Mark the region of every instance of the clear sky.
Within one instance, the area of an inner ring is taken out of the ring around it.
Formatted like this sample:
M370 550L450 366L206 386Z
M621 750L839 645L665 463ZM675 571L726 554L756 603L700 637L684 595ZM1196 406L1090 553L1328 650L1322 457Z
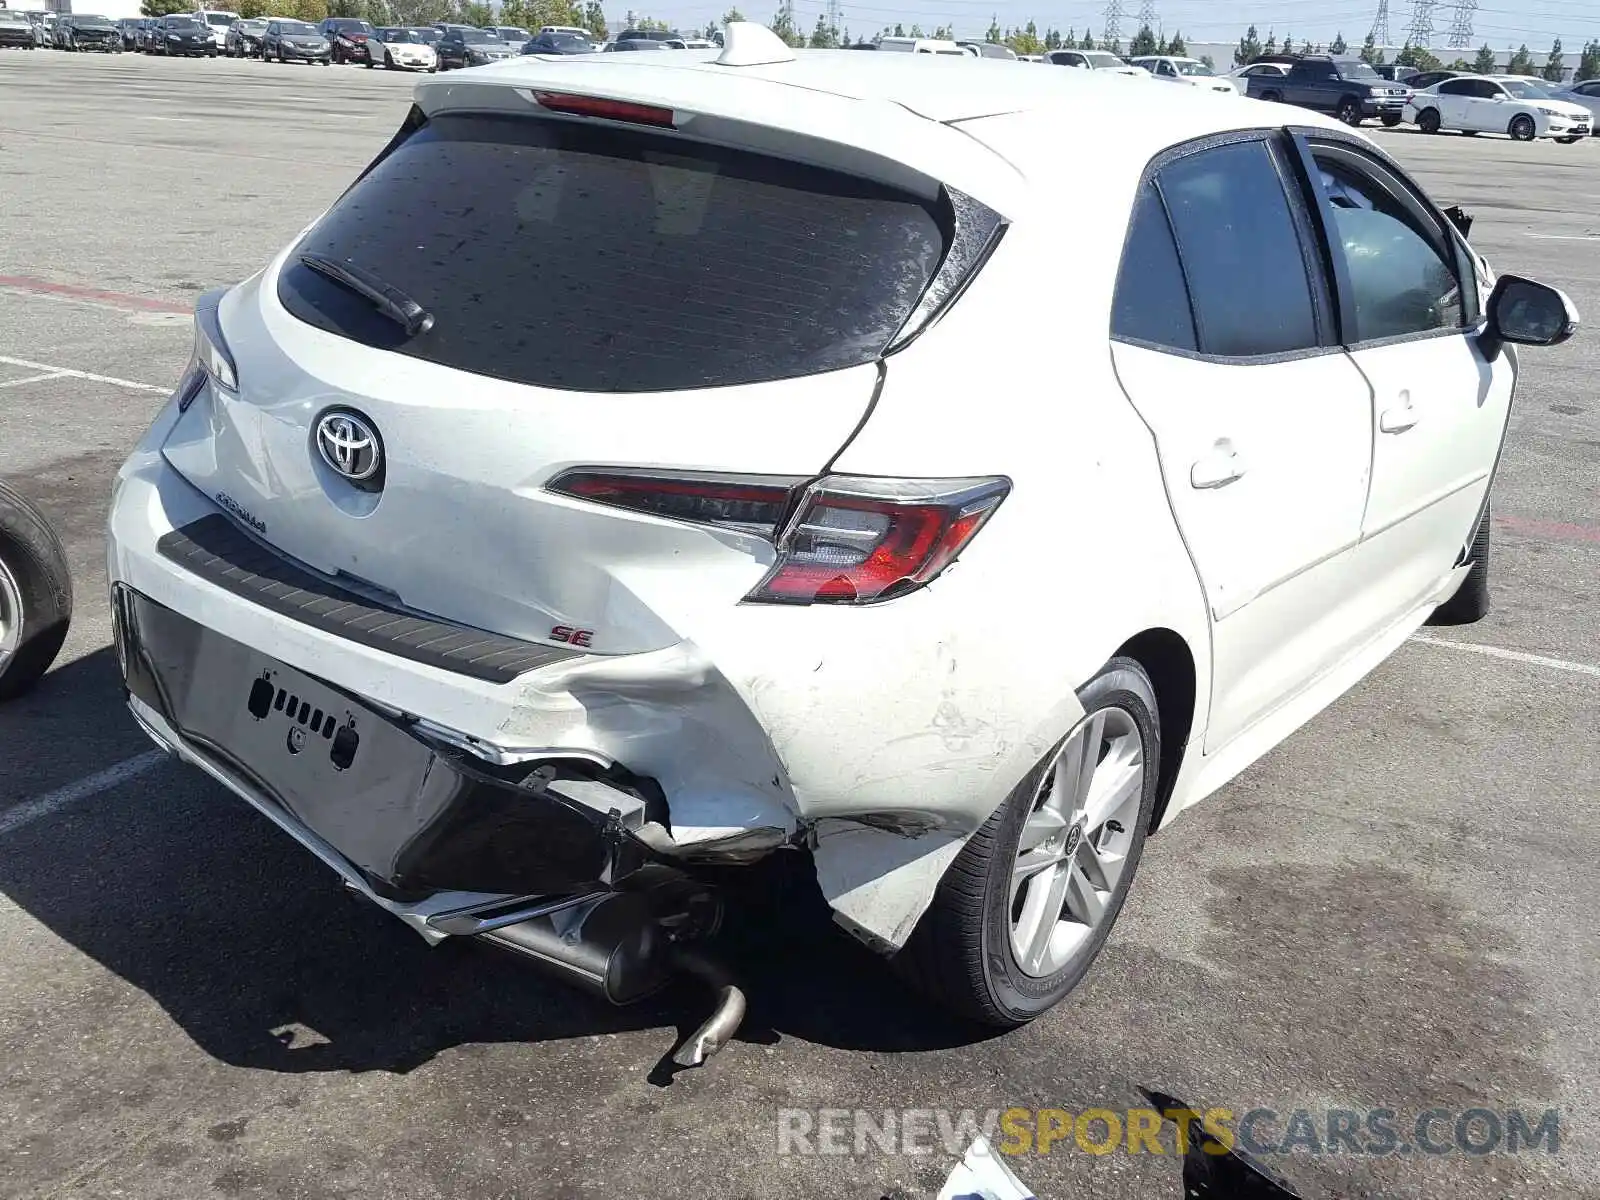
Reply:
M1347 41L1358 44L1372 27L1378 0L1159 0L1153 6L1168 34L1179 29L1188 40L1210 42L1237 41L1251 22L1256 24L1264 41L1268 30L1325 43L1342 31ZM951 24L958 36L981 36L995 14L1002 27L1035 21L1041 33L1050 26L1082 32L1086 24L1098 35L1104 24L1105 0L848 0L839 0L844 24L854 36L874 33L885 25L919 23L928 31L941 24ZM1558 36L1570 57L1586 42L1600 37L1600 0L1481 0L1473 22L1476 45L1486 42L1496 49L1527 43L1531 50L1546 51ZM701 0L634 0L637 13L659 17L684 28L719 19L728 4L708 4ZM1400 44L1411 21L1411 0L1390 0L1389 24L1393 42ZM1434 46L1444 46L1457 10L1453 4L1437 3L1433 8ZM826 0L794 0L797 25L808 31L826 8ZM754 0L740 9L751 19L769 21L776 10L776 0ZM1123 38L1135 31L1143 0L1124 0ZM608 16L616 10L615 0L607 0Z

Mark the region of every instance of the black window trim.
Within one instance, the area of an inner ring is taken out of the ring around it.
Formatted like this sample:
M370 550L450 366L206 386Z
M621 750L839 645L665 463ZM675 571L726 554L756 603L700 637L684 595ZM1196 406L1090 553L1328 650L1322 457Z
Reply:
M1258 355L1224 355L1174 347L1112 332L1110 340L1177 357L1216 364L1243 366L1268 365L1344 353L1335 323L1333 282L1322 259L1326 244L1319 236L1304 191L1303 173L1283 146L1283 131L1277 127L1233 130L1207 135L1169 147L1148 162L1134 192L1135 205L1146 186L1150 186L1158 198L1176 249L1198 346L1201 340L1201 324L1195 305L1182 246L1157 179L1161 170L1175 161L1213 149L1248 142L1264 142L1282 184L1301 251L1317 334L1316 346ZM1133 230L1131 209L1118 262L1118 275Z
M1363 139L1326 129L1290 126L1286 131L1297 153L1299 173L1317 199L1314 211L1318 236L1335 282L1340 346L1351 351L1446 337L1477 334L1484 326L1474 252L1418 185L1389 157ZM1411 213L1427 233L1433 248L1449 263L1462 301L1462 322L1458 325L1360 341L1346 335L1356 328L1352 288L1342 251L1328 221L1328 203L1313 154L1324 149L1365 177Z

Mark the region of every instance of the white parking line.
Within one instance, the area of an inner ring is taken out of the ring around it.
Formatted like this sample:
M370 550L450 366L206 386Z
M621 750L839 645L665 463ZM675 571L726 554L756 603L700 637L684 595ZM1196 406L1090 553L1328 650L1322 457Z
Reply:
M11 808L0 814L0 837L73 804L126 782L152 769L168 758L167 753L157 749L128 758L103 770Z
M1440 638L1422 634L1414 634L1411 640L1427 645L1456 650L1572 673L1600 678L1600 666L1581 663L1492 646Z
M49 371L44 373L37 374L17 379L0 382L0 388L8 388L66 377L62 371Z
M1528 232L1526 236L1538 240L1560 240L1583 241L1600 241L1600 235L1589 234L1583 235L1565 235Z
M172 392L172 387L154 385L68 368L5 356L0 356L0 364L22 367L56 376L70 377L144 391L164 394ZM18 380L13 383L38 381Z

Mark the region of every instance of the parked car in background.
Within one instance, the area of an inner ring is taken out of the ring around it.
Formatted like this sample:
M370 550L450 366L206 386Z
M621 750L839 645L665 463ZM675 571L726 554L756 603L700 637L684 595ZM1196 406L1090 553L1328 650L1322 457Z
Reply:
M1407 86L1383 80L1370 65L1357 58L1337 58L1325 55L1306 55L1295 62L1285 76L1252 76L1247 81L1247 96L1264 100L1286 103L1335 116L1348 125L1359 126L1365 118L1378 117L1386 127L1401 124L1410 90Z
M380 65L386 69L418 70L432 72L438 69L438 57L433 45L414 29L402 27L381 27L376 29L369 43L371 49L368 66Z
M0 12L0 48L9 49L17 48L31 50L35 48L34 25L24 14L3 8Z
M133 51L137 49L137 32L141 25L152 18L133 17L117 19L116 23L124 51Z
M199 9L190 14L209 30L216 48L220 52L225 49L227 32L233 23L241 19L241 14L227 10L217 10Z
M1593 133L1594 115L1581 104L1555 97L1544 88L1517 77L1471 76L1447 80L1411 97L1405 115L1425 133L1435 134L1448 129L1469 134L1501 133L1521 142L1549 137L1563 144L1572 144Z
M1381 78L1389 81L1411 85L1413 78L1421 73L1417 68L1390 63L1374 65L1374 69Z
M66 50L70 34L71 18L70 14L62 13L51 13L50 17L49 30L51 47L60 50Z
M1570 85L1558 88L1552 85L1550 89L1553 95L1559 99L1585 107L1591 114L1592 118L1600 119L1600 78L1575 82ZM1591 136L1595 136L1596 123L1591 119Z
M593 35L590 30L582 27L553 25L543 25L539 31L540 33L573 34L592 39Z
M41 11L30 11L25 14L33 27L34 42L35 48L49 48L52 44L52 27L55 14Z
M651 30L628 28L618 34L614 40L617 43L633 41L647 41L664 42L678 39L679 35L670 31L662 30Z
M885 51L968 57L967 52L955 42L950 40L927 38L897 37L892 36L879 38L877 44L879 51Z
M216 57L218 50L209 28L194 17L186 14L172 14L157 19L157 24L147 32L146 52L165 56Z
M515 45L519 46L532 38L533 34L529 30L512 26L492 26L487 28L494 33L509 45Z
M1291 64L1276 62L1257 62L1236 68L1229 72L1224 77L1232 82L1236 90L1241 94L1247 93L1249 79L1259 76L1281 78L1287 75Z
M329 65L332 55L330 43L318 27L307 22L294 19L277 18L269 20L261 42L262 59L282 63L299 61L311 64Z
M1448 69L1438 69L1429 71L1420 71L1404 81L1406 86L1414 91L1420 91L1431 87L1445 80L1470 76L1472 72L1467 72Z
M596 48L587 36L569 32L555 33L541 32L524 43L519 51L523 54L538 55L567 55L588 54L596 52Z
M998 43L969 40L956 43L970 54L976 57L997 59L1010 61L1017 59L1017 54L1009 47Z
M1128 897L1148 835L1229 782L1376 669L1437 671L1401 649L1426 620L1476 621L1488 612L1492 489L1524 347L1568 340L1578 317L1558 290L1489 269L1404 169L1330 118L1226 101L1173 106L1177 91L1070 72L944 71L791 50L762 27L731 22L726 51L737 70L682 55L670 70L524 56L473 81L421 81L405 124L322 215L240 285L201 298L183 379L117 474L105 532L115 657L137 722L156 743L262 813L362 896L429 939L483 935L618 1001L653 994L676 941L717 927L706 881L801 847L834 919L953 1011L1002 1028L1038 1018L1083 982ZM175 843L173 877L213 904L220 888L299 888L300 876L202 873ZM1072 403L1032 356L973 354L974 334L1042 343L1073 365ZM1110 252L1076 257L1068 289L1037 263L1089 228ZM1145 908L1141 936L1184 938L1197 916L1180 904ZM1211 853L1177 846L1168 857L1205 889ZM217 809L190 822L198 832L248 819L215 788ZM1075 514L1107 514L1115 529L1062 544ZM1063 171L1061 131L1083 130ZM309 909L295 937L324 936Z
M474 28L452 28L443 34L437 48L439 70L457 69L485 64L516 56L519 52L519 47L510 46L489 30Z
M224 45L224 52L230 56L240 58L249 58L260 57L262 41L268 21L267 17L236 20L228 29Z
M63 48L73 52L94 51L120 54L123 48L122 32L112 20L102 15L84 14L74 14L64 18L65 43Z
M1044 52L1040 57L1041 62L1051 65L1103 71L1122 75L1148 77L1150 73L1144 67L1130 64L1111 52L1060 49Z
M608 52L652 52L673 49L668 38L633 38L625 39L619 38L604 45L602 49Z
M134 33L135 41L135 51L144 53L153 53L156 42L160 32L160 18L141 18L141 23Z
M1206 63L1194 59L1169 56L1141 56L1128 60L1133 66L1141 68L1160 81L1182 84L1214 92L1238 95L1238 90L1232 82L1220 76Z
M330 44L333 63L364 63L370 65L372 49L370 43L375 28L366 20L344 17L329 17L321 22L318 28Z

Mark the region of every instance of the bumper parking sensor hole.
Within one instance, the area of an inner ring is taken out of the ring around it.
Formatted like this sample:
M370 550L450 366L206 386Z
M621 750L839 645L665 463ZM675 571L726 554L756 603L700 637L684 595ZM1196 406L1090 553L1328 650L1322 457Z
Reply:
M259 678L254 681L250 690L247 707L253 718L260 720L269 715L275 689L268 680Z
M283 711L287 697L287 693L280 687L277 691L273 706L276 711Z
M333 765L340 770L348 769L352 764L359 745L359 736L352 726L344 726L339 729L333 740L330 756Z

